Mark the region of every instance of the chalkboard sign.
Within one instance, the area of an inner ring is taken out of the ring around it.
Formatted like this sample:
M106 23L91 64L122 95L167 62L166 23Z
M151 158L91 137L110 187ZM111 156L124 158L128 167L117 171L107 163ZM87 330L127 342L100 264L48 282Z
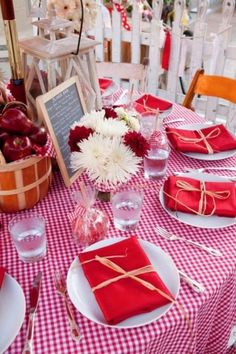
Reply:
M39 115L44 121L50 135L57 154L57 161L66 186L70 186L73 181L78 177L81 171L73 172L70 166L70 158L71 152L68 143L69 132L71 126L75 121L79 121L86 111L85 105L79 82L77 77L72 77L65 82L59 85L47 93L37 98L37 108Z

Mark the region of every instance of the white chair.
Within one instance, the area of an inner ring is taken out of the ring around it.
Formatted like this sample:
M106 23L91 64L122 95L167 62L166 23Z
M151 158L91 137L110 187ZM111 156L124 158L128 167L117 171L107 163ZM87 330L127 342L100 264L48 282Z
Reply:
M96 62L97 69L97 73L99 78L105 77L110 78L118 85L124 88L132 89L131 88L133 84L134 90L138 90L145 91L146 78L147 70L147 65L143 64L124 63L104 62Z

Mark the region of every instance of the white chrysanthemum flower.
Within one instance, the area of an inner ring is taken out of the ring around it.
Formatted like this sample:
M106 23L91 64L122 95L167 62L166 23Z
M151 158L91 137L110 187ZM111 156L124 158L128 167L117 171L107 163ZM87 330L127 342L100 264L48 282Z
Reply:
M72 21L74 21L73 25L75 30L79 31L80 29L82 13L81 12L81 4L79 0L49 0L47 5L49 12L55 6L56 13L59 18L66 19ZM96 20L98 9L97 11L97 6L96 1L92 0L86 0L83 4L84 12L83 31L87 31L94 27Z
M106 136L109 137L116 137L114 136L120 137L127 133L129 129L125 123L125 122L121 121L111 118L105 118L105 111L103 110L101 111L92 111L91 113L87 113L83 116L79 122L75 122L71 127L71 129L73 129L77 126L85 126L86 128L90 128L96 132Z
M139 131L140 129L140 125L137 117L135 114L126 112L123 107L118 107L115 109L116 115L117 113L118 118L120 121L124 121L128 128L135 131Z
M130 129L135 131L138 132L140 131L140 125L139 121L136 117L132 116L129 117L129 121L128 125L130 128Z
M104 120L105 112L104 110L99 111L95 111L95 110L89 113L85 113L85 115L79 120L81 121L74 122L71 127L71 129L73 129L77 126L84 126L87 128L91 128L91 129L96 131L97 125L99 125L101 121L103 121Z
M116 137L112 138L105 137L99 134L96 134L78 144L82 152L73 152L71 155L71 167L74 171L83 168L87 173L90 179L99 184L103 184L110 187L125 182L134 174L138 171L141 160L127 147L122 143L120 139Z
M50 9L54 6L56 11L57 16L64 19L70 19L67 17L70 17L73 12L76 8L77 5L75 0L50 0L47 5L49 10Z
M119 119L120 119L124 118L128 116L126 112L123 107L118 107L114 109L116 110L115 111Z
M120 137L124 135L124 134L128 132L128 128L124 122L116 120L112 118L106 119L106 118L102 121L98 122L96 129L96 132L101 134L107 137Z

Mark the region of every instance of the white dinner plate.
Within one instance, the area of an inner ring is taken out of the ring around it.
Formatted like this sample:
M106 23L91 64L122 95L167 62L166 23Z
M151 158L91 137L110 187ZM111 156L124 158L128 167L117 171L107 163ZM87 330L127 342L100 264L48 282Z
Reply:
M21 327L25 317L25 307L26 309L24 293L22 289L16 280L8 274L5 274L4 280L2 286L0 290L0 353L3 353L9 346L13 342Z
M213 161L215 161L225 159L234 156L236 153L236 149L232 149L234 150L229 150L216 153L212 154L207 154L188 152L179 152L182 154L188 157L200 160ZM206 122L205 124L195 123L194 124L190 124L186 125L178 126L178 129L195 130L202 129L210 126Z
M172 217L181 222L185 224L190 225L196 227L214 229L227 227L236 224L236 217L226 217L214 215L212 216L203 216L192 214L181 212L172 211L165 206L164 202L163 185L160 190L159 196L160 202L165 211ZM223 181L230 181L225 177L218 176L213 174L194 172L188 173L182 173L181 176L197 179L204 181L210 181L214 182Z
M105 326L116 328L133 328L142 326L152 322L158 319L168 311L173 305L172 303L161 307L147 313L134 316L127 319L115 325L111 325L107 324L93 294L90 286L84 274L82 267L78 265L78 259L76 258L72 263L69 269L67 277L67 286L69 297L76 308L85 316L92 321ZM155 245L143 240L139 240L141 245L146 253L153 266L158 272L159 276L176 299L179 291L180 284L178 271L171 257ZM88 251L96 249L124 240L124 238L109 238L96 243L86 248L85 251Z

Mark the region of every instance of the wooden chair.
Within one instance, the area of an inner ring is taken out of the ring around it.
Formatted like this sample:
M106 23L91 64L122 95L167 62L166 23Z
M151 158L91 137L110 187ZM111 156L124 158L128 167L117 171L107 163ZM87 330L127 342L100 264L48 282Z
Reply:
M188 108L192 108L192 103L195 95L201 95L215 97L224 99L232 103L236 104L236 80L229 78L221 76L209 75L205 75L203 68L196 71L194 76L187 92L185 98L182 105Z
M143 64L124 63L104 62L96 62L97 69L97 73L99 78L103 77L110 78L117 84L122 87L129 88L133 85L136 90L138 89L145 92L146 77L147 71L147 65Z
M195 74L190 85L182 105L193 110L192 104L194 97L198 95L198 98L194 102L194 110L197 110L198 114L203 115L206 120L216 123L222 123L234 134L236 134L236 80L227 77L212 75L205 75L203 69L198 69Z

